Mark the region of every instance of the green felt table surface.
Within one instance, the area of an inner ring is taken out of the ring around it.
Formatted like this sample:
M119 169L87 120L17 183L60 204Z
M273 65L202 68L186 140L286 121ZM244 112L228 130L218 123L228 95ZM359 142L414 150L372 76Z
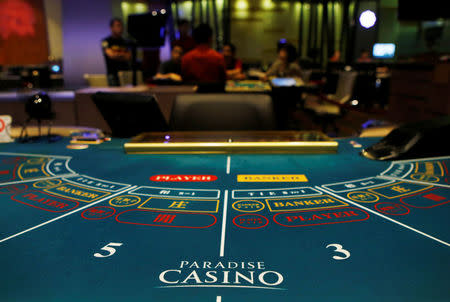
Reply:
M377 138L340 138L338 152L333 154L157 155L126 155L123 149L124 140L117 139L82 150L67 149L68 139L56 143L0 144L0 301L256 301L350 301L449 301L450 261L450 222L449 157L390 162L373 161L360 156L361 148L376 143Z

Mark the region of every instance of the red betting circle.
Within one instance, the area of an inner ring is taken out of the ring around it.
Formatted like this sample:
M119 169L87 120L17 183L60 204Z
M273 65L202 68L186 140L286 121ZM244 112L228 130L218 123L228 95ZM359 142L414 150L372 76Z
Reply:
M406 215L410 213L410 209L404 205L391 202L382 202L375 204L375 206L374 206L376 210L382 213L389 215L401 216ZM404 212L396 213L392 212L384 210L383 210L382 206L392 206L397 209L402 209L403 211Z
M240 228L249 229L259 229L267 226L269 222L269 219L266 217L262 215L258 214L242 214L235 217L234 218L232 222L238 227ZM260 217L266 221L265 224L255 227L247 227L240 225L237 222L236 224L236 219L243 216L256 216Z
M95 207L89 208L85 210L81 213L81 215L84 219L91 220L99 220L108 218L114 215L115 215L116 211L115 208L107 206L99 206ZM96 217L94 218L90 217L86 217L85 213L87 213L91 210L94 209L98 209L100 208L106 208L113 211L112 212L112 213L106 216L100 217Z
M16 194L24 192L28 189L28 186L25 184L14 184L16 185L5 186L0 188L0 194L10 194L8 195Z

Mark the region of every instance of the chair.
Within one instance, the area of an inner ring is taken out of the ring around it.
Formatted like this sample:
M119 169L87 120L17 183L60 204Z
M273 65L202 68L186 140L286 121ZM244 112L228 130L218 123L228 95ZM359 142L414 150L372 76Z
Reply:
M86 81L88 83L89 87L108 87L108 83L107 76L106 74L84 74L83 77Z
M134 93L113 93L97 92L91 96L92 100L109 126L112 132L112 136L126 138L134 136L144 132L160 132L168 130L168 125L162 114L158 104L154 96Z
M311 69L302 69L301 72L301 77L304 82L307 83L310 81L313 70Z
M216 94L225 92L225 82L209 82L211 83L205 82L199 82L195 83L196 87L197 87L196 90L197 93L207 93L211 94L216 93Z
M328 124L333 124L335 132L339 131L335 122L337 118L343 115L344 111L342 108L349 102L353 94L357 72L353 71L339 71L336 93L334 94L322 95L324 94L314 95L308 94L305 99L304 106L305 111L312 113L316 119L320 119L322 126L322 131L326 132Z
M274 111L277 125L277 129L282 130L295 129L302 128L301 123L295 116L295 113L300 106L300 109L303 105L303 94L305 91L305 86L285 86L287 87L280 86L276 86L272 85L271 95L273 102Z
M200 131L204 130L215 131L256 130L274 130L275 126L272 102L270 96L262 94L228 94L190 94L177 96L173 108L171 118L171 129L175 131Z
M119 71L118 74L119 82L120 86L128 86L133 84L133 72L131 71ZM136 74L137 85L141 85L145 83L143 77L143 72L141 71L137 71Z

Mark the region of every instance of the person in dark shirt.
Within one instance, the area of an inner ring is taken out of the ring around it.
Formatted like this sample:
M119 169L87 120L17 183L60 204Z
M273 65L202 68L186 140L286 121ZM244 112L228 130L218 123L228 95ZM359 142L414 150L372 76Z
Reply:
M157 79L167 79L175 81L182 81L181 74L181 61L183 53L183 48L179 45L174 45L171 52L171 59L162 63L159 68L158 72L154 78Z
M292 44L286 44L281 46L278 52L278 57L272 64L266 72L265 76L262 78L266 80L270 77L292 77L301 79L302 73L301 69L299 65L296 61L297 56L296 49Z
M121 70L129 70L130 66L131 55L131 51L129 49L129 43L122 37L123 31L123 24L121 20L117 18L113 18L110 22L111 35L102 40L102 48L107 70L108 82L109 86L119 86L119 82L118 73Z
M360 51L360 55L357 59L357 62L360 63L368 63L372 62L372 58L370 57L370 53L367 49L363 49Z
M225 60L226 66L226 68L227 78L231 80L241 80L245 78L245 76L242 71L242 62L240 59L236 58L236 46L230 43L228 43L223 46L223 55Z
M182 59L182 74L183 80L187 82L210 83L225 83L226 79L226 70L224 57L219 53L211 48L212 40L212 28L207 24L200 24L195 30L194 28L193 37L197 45L194 49L184 55Z
M190 35L189 30L190 32L190 26L189 21L185 19L182 19L177 22L178 27L178 31L176 39L174 45L180 45L183 49L184 53L186 53L195 48L196 44L194 38Z

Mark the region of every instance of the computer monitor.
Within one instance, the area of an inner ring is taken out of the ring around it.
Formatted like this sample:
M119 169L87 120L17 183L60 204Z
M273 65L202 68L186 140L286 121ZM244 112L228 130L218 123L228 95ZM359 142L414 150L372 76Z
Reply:
M110 93L98 92L91 97L93 101L99 110L105 120L111 129L113 137L132 137L144 132L159 131L168 131L168 125L156 101L155 97L151 95L147 95L128 93Z
M271 79L271 85L275 87L292 87L297 86L297 80L294 78L284 78L279 77Z
M375 43L373 47L373 52L372 54L373 58L378 59L390 59L394 58L395 54L396 45L393 43Z

